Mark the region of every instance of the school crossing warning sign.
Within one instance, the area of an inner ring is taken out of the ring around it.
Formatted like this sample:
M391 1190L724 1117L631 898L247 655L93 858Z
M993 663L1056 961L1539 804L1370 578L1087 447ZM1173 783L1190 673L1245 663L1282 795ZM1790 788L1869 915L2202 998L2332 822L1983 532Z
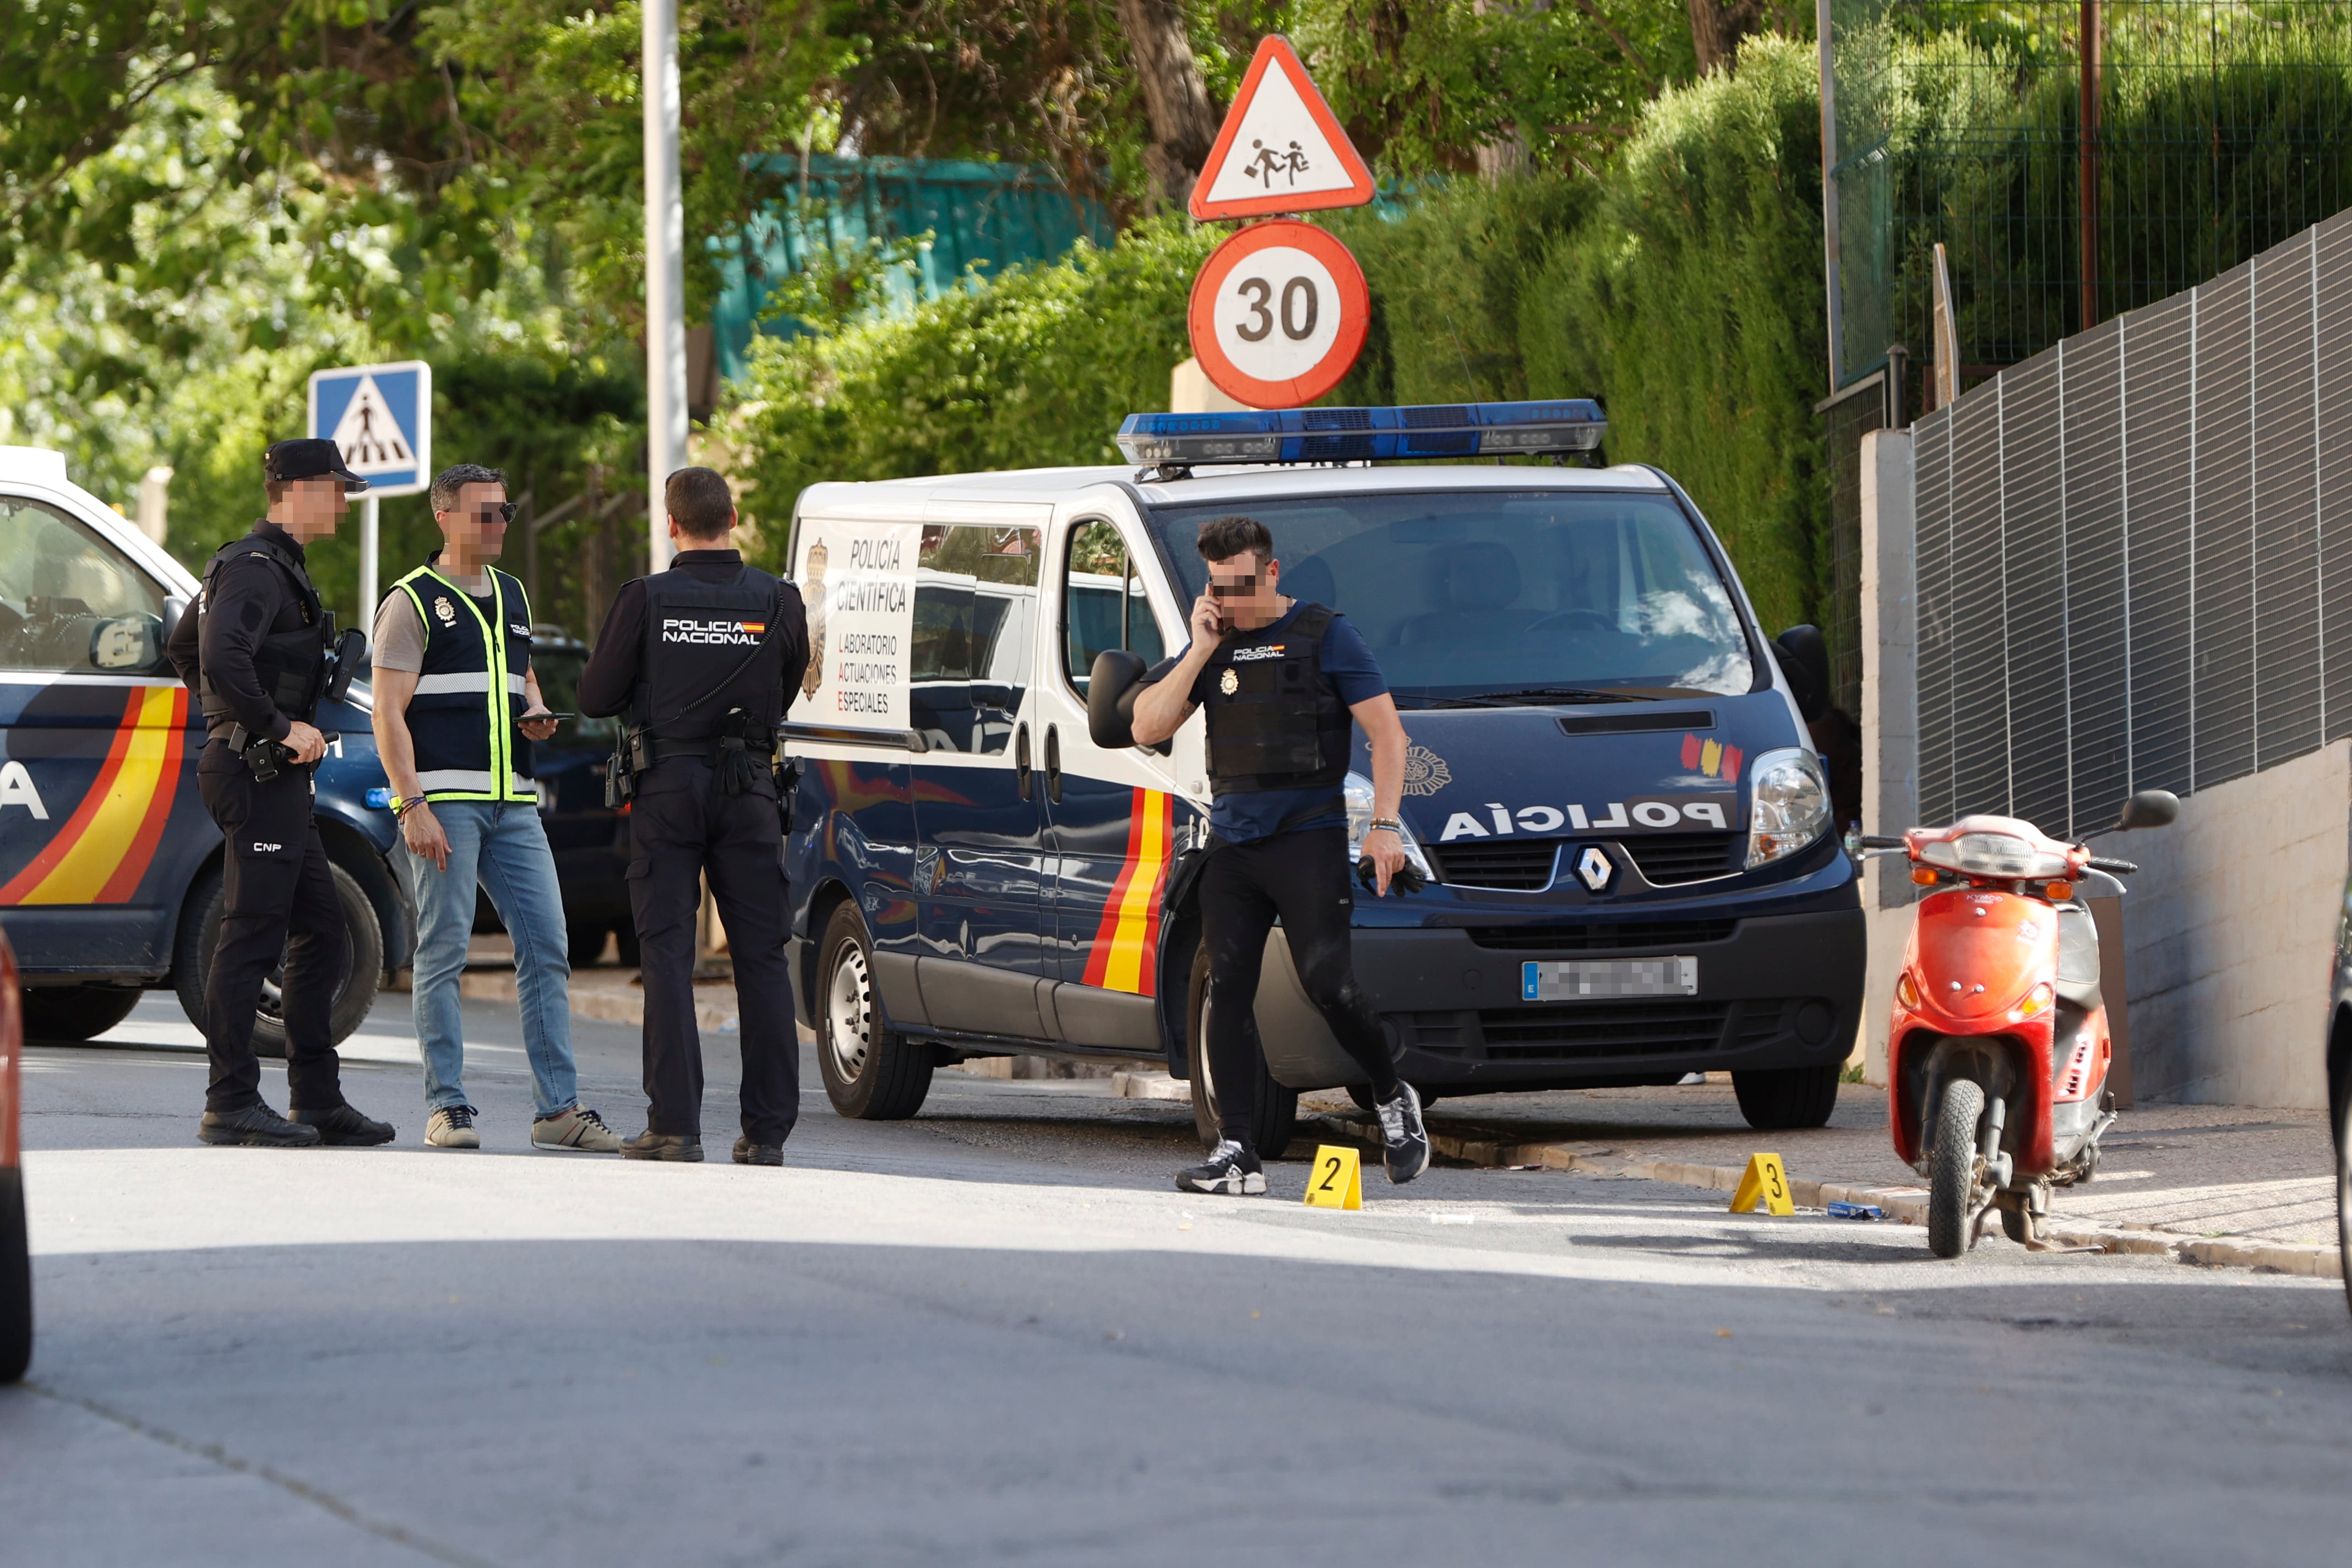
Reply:
M1374 199L1372 174L1307 75L1303 62L1286 38L1272 34L1262 40L1192 192L1189 210L1200 221L1362 205Z

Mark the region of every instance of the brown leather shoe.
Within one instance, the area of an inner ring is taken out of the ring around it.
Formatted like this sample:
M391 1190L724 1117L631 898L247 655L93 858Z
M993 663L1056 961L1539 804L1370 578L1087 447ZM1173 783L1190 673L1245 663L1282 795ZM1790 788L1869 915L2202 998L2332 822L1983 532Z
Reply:
M739 1164L771 1166L782 1166L783 1163L782 1144L756 1144L746 1135L738 1139L733 1146L732 1156L733 1162Z
M662 1134L648 1130L636 1137L623 1142L620 1152L628 1159L698 1163L705 1160L699 1136Z

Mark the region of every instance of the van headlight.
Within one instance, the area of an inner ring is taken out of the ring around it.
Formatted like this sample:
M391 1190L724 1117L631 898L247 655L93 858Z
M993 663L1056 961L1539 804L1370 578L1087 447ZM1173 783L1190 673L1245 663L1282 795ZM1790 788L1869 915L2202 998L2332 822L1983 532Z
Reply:
M1343 787L1347 812L1349 853L1351 863L1360 858L1362 843L1374 812L1374 789L1370 779L1351 771L1346 777ZM1430 883L1439 880L1425 858L1409 825L1405 824L1400 812L1401 837L1408 864Z
M1752 765L1750 826L1746 867L1755 868L1790 856L1815 841L1829 827L1831 814L1830 795L1819 760L1806 748L1788 748L1764 752Z

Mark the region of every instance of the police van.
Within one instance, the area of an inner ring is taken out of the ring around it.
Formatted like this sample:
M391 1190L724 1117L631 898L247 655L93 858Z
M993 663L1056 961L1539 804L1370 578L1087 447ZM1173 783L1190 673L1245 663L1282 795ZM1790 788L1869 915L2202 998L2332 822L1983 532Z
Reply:
M200 584L173 556L68 479L61 453L0 446L0 924L14 946L24 982L25 1033L34 1038L87 1040L121 1022L144 989L171 987L196 1022L220 916L223 839L199 797L194 767L206 736L201 710L164 658L164 640ZM321 705L315 721L331 743L316 776L316 813L352 937L351 967L338 984L331 1016L338 1041L357 1029L387 971L408 965L415 921L386 858L397 837L371 731L366 688L355 685L344 702ZM255 1042L264 1054L283 1055L283 1026L275 975L265 987Z
M831 1101L849 1117L914 1114L938 1065L999 1053L1154 1064L1187 1079L1204 1141L1214 1138L1213 1087L1202 1073L1206 964L1192 889L1208 843L1204 725L1197 714L1162 748L1133 745L1121 708L1137 671L1178 652L1207 571L1193 544L1203 521L1244 512L1272 531L1285 595L1337 608L1364 635L1393 693L1410 740L1402 816L1421 891L1355 900L1354 968L1391 1037L1401 1073L1428 1098L1561 1088L1676 1083L1694 1071L1728 1071L1748 1121L1765 1129L1824 1122L1859 1019L1865 941L1854 868L1833 828L1828 784L1781 662L1826 692L1816 641L1769 642L1718 541L1680 487L1655 468L1430 461L1435 458L1587 453L1603 430L1597 405L1576 403L1129 416L1118 438L1132 465L812 485L796 503L788 563L808 605L813 658L782 741L798 775L787 842L796 974ZM1302 992L1276 927L1255 1009L1265 1058L1257 1148L1283 1148L1300 1091L1363 1085ZM1360 731L1345 789L1352 853L1371 816L1370 762Z

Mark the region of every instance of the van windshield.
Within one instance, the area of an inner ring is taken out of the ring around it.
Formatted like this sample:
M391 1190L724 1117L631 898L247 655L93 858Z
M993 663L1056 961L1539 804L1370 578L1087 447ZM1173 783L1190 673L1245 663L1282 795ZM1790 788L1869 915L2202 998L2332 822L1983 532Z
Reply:
M1616 492L1454 492L1354 495L1152 510L1150 525L1190 603L1204 589L1208 571L1194 544L1202 522L1238 512L1264 522L1273 535L1283 594L1344 612L1370 644L1401 707L1623 700L1696 693L1739 694L1754 689L1756 672L1733 601L1691 522L1669 497Z

